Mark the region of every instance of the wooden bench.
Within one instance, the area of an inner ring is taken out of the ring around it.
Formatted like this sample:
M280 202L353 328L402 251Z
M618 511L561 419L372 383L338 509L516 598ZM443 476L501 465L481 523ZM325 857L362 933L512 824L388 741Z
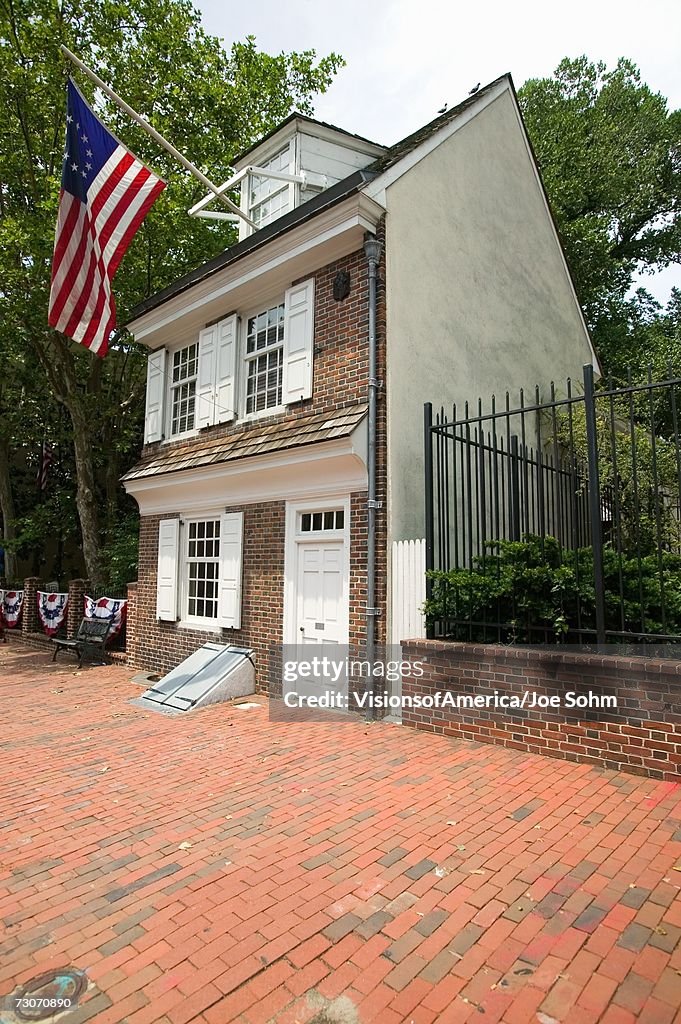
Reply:
M79 667L81 667L84 654L98 652L100 656L104 654L104 648L109 635L112 623L110 619L98 618L83 618L78 629L76 636L72 640L57 636L51 638L55 648L52 661L54 662L60 650L68 650L77 654Z

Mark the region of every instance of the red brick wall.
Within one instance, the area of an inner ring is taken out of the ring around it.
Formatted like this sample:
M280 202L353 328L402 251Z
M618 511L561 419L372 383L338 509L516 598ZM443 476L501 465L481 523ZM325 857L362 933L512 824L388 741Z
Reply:
M244 424L223 424L201 434L224 435L239 431L256 434L265 423L288 420L312 411L330 411L368 401L368 281L367 264L363 249L348 256L319 270L315 275L315 325L313 397L275 417ZM285 507L284 501L245 506L242 605L242 628L238 631L217 631L220 640L255 647L259 688L266 688L273 647L282 643ZM181 628L175 624L156 621L156 590L158 521L178 514L170 510L162 515L141 519L139 568L134 637L129 644L134 664L163 673L216 634ZM350 645L361 649L366 635L366 492L351 495L350 564ZM376 601L381 610L376 629L377 642L384 642L386 623L386 438L384 389L380 389L378 407L377 498L384 504L377 514L377 576ZM378 288L378 378L385 379L385 290ZM350 294L338 303L333 298L333 281L340 270L350 274ZM175 443L191 450L193 438ZM144 453L153 451L159 445L149 445ZM378 272L384 278L384 262Z
M443 642L434 640L407 640L402 647L404 659L425 663L424 677L402 681L404 696L444 693L479 695L521 695L526 690L563 699L568 691L585 697L590 693L616 696L618 708L604 710L588 708L532 709L403 709L403 723L419 729L600 766L669 781L681 782L681 662L561 652L553 648L529 649Z
M283 616L284 524L285 502L274 502L244 506L244 531L241 629L237 630L217 629L212 631L184 628L175 623L157 621L156 616L156 599L158 532L159 520L178 516L176 512L141 518L139 572L136 597L134 640L131 645L133 664L163 674L210 639L254 648L258 681L264 687L267 675L268 660L273 645L281 644Z

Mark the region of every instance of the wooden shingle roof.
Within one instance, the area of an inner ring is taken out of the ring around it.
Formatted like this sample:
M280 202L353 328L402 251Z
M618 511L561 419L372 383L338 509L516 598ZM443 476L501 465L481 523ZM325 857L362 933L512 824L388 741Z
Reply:
M234 461L349 436L359 424L366 414L368 406L361 404L338 410L299 415L263 423L248 423L226 434L215 436L212 431L203 438L200 433L181 443L166 445L160 443L124 476L122 480L130 480Z

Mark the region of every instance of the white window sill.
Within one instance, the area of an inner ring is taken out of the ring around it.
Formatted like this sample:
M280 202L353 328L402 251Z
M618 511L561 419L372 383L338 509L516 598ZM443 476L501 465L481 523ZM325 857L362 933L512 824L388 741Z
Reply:
M161 443L166 444L191 438L192 437L198 436L199 430L200 429L196 428L190 431L164 436Z
M222 628L216 620L186 618L177 622L180 628L205 632L209 632L219 635Z
M249 414L245 414L240 418L235 421L239 424L244 424L277 415L282 413L286 410L287 406L280 404L280 405L255 412Z

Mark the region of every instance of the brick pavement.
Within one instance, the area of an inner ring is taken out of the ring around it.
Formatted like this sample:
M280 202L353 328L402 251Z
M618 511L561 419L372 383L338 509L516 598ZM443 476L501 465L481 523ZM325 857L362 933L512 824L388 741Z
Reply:
M88 668L79 674L67 659L57 666L14 641L0 650L0 779L0 998L45 969L71 964L87 971L91 985L79 1009L62 1017L66 1024L95 1021L99 1024L240 1024L453 1022L605 1024L681 1024L681 791L676 783L652 781L495 747L425 735L391 725L338 722L270 723L265 700L254 710L217 706L180 719L144 712L127 702L139 692L125 667Z

